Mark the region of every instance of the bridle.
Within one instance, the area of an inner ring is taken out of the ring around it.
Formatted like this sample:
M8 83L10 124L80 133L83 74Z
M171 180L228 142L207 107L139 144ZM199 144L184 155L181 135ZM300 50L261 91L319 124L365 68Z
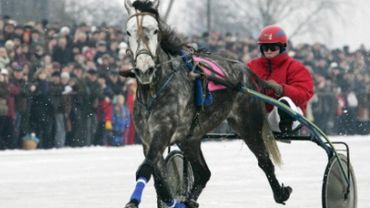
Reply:
M155 54L154 56L150 49L148 44L148 40L145 37L144 31L143 28L143 22L144 16L148 15L154 17L154 19L158 22L158 26L159 24L158 20L155 14L148 12L137 12L129 17L127 21L131 20L130 19L135 17L136 18L137 26L137 36L138 34L137 41L137 49L135 55L135 57L132 57L132 61L134 66L135 67L139 55L149 55L153 60L157 60L157 58ZM133 54L132 50L129 47L127 50L128 55L129 54ZM141 42L143 42L145 46L143 49L139 49L140 47ZM140 19L139 17L141 16L142 18Z
M126 54L128 54L131 60L131 63L133 67L134 68L130 70L133 72L136 67L137 59L139 55L141 55L145 54L150 56L155 62L155 67L158 68L162 67L162 66L167 64L171 64L176 61L182 60L185 57L190 57L191 55L192 54L188 54L177 57L171 57L166 61L160 62L157 58L157 56L152 54L151 50L149 48L148 42L145 38L145 36L142 25L143 25L143 16L148 15L154 17L154 18L158 23L159 26L159 22L158 19L156 15L156 14L148 12L140 12L136 9L136 13L129 16L128 21L132 18L136 18L137 26L138 31L137 32L138 37L137 40L138 47L134 58L133 53L133 52L129 47L126 51ZM145 48L139 50L141 41L145 44ZM160 29L158 29L158 39L159 39L158 43L160 44ZM138 17L142 17L141 19ZM156 46L159 47L161 46Z

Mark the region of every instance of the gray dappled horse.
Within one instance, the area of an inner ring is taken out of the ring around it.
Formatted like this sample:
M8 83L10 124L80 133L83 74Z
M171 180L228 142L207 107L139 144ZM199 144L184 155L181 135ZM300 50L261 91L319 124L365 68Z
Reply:
M139 207L143 189L153 174L157 196L170 207L180 208L193 207L199 207L197 200L210 178L211 173L205 161L200 147L202 136L217 127L222 121L226 119L235 132L242 138L257 158L259 166L265 173L273 192L275 201L283 204L289 197L292 190L290 187L285 187L278 182L270 156L279 164L280 155L266 120L266 112L263 103L248 95L229 88L213 92L214 103L200 111L198 111L194 103L194 82L180 56L183 44L180 38L164 23L158 17L158 10L159 0L151 1L136 1L132 4L130 0L125 0L125 6L129 15L127 26L127 31L134 69L128 75L135 76L138 82L137 97L134 109L134 119L137 132L142 140L144 151L145 159L138 169L136 175L137 182L129 203L124 207L129 208ZM191 163L194 177L194 184L185 202L178 202L173 199L167 185L163 154L166 148L173 144L177 144L183 152L187 160ZM243 64L226 60L216 55L204 54L203 56L212 59L224 69L228 81L237 85L238 83L253 88L251 77ZM193 125L196 119L198 124Z

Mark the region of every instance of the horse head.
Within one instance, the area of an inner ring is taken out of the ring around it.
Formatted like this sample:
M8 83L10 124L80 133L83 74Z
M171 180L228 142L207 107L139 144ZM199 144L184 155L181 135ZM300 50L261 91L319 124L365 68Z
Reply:
M137 0L132 3L131 0L125 0L125 6L129 16L127 23L127 30L129 46L132 54L133 60L134 72L136 77L141 84L146 85L152 83L153 79L155 75L157 58L157 51L160 45L159 42L159 34L160 28L159 23L158 12L159 0L150 1L148 0Z

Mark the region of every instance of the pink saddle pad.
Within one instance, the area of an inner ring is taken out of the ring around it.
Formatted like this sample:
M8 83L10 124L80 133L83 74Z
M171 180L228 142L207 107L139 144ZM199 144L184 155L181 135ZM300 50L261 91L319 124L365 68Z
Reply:
M201 70L207 75L213 75L219 78L223 79L225 78L225 74L222 68L219 66L214 62L206 58L196 56L192 56L193 60L195 63L206 63L207 66L211 67L213 71L210 70L206 67L200 65ZM208 84L208 90L210 91L214 91L223 89L227 88L223 85L217 84L211 81L209 81ZM215 73L216 72L218 73Z

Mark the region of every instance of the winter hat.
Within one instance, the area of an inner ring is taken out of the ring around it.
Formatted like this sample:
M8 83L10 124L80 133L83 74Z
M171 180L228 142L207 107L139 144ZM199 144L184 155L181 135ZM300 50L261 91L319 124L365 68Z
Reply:
M64 79L70 79L70 74L67 72L62 72L61 74L61 78Z

